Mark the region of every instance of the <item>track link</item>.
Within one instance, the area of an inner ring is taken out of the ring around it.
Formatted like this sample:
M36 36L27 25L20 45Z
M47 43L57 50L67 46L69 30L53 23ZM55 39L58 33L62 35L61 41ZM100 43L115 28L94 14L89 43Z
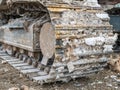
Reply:
M39 79L35 80L37 79L34 77L39 77L44 78L42 77L47 77L48 74L44 72L39 70L38 68L35 68L31 65L26 64L28 63L24 63L24 61L22 61L14 57L12 57L2 51L0 51L0 56L3 60L7 62L13 67L16 69L22 74L26 76L31 80L38 82L39 82ZM40 72L41 74L42 75L39 74ZM43 76L44 75L46 76Z
M74 64L72 65L78 65L76 64L83 65L86 67L76 68L77 69L73 72L69 71L69 70L70 69L66 68L65 67L69 67L70 66L65 64L60 65L59 63L59 65L56 63L54 63L49 73L46 73L46 72L39 69L40 68L35 68L34 66L30 65L29 64L24 62L24 61L19 59L15 57L10 56L3 51L0 51L0 57L5 61L9 63L12 67L16 69L22 74L26 77L27 77L31 80L38 83L39 84L49 83L59 81L68 82L70 80L75 78L88 76L101 70L103 70L103 69L106 65L106 61L109 61L107 60L102 60L98 62L101 63L101 62L105 64L96 66L92 67L89 67L89 65L87 67L86 63L87 65L87 60L86 62L85 64L82 60L72 63ZM61 67L63 67L65 68L62 70L60 70ZM97 61L95 61L91 63L93 63ZM90 65L90 62L88 62L89 63ZM90 69L87 69L88 68Z
M59 81L67 82L75 78L88 76L97 72L104 69L107 64L107 61L112 60L111 55L112 56L114 52L112 48L117 38L117 34L113 34L112 26L109 23L109 16L105 13L97 2L97 0L93 1L88 0L84 1L72 0L76 2L61 2L61 0L50 0L52 1L47 0L44 2L39 2L32 0L23 0L21 3L21 0L9 0L6 6L10 8L1 11L1 18L0 37L0 41L1 45L0 50L4 50L0 52L0 57L7 62L21 73L26 76L30 79L41 84ZM6 21L6 17L8 18Z

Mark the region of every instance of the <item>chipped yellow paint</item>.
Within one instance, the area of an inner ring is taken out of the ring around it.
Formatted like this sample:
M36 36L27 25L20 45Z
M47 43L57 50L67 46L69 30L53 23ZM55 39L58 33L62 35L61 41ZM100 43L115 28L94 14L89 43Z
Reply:
M96 10L83 9L79 7L67 7L69 6L63 7L57 7L59 6L49 7L50 6L47 7L50 12L63 12L67 10L82 11L81 12L85 11L88 12L93 12L91 13L95 12L94 13L98 12L97 8ZM99 10L99 12L100 12L100 11ZM101 12L102 12L102 11L101 10Z
M49 8L47 9L51 12L62 12L70 9L60 8Z
M51 5L46 5L46 7L47 7L49 11L54 12L62 12L66 10L72 10L70 9L76 10L80 10L80 7L75 7L71 5L63 4L58 5L60 4L53 5L55 4Z
M73 26L69 25L56 25L55 28L58 29L63 28L72 29L70 28L74 29L78 28L91 27L107 27L112 28L112 25L102 25L98 26L94 25L96 26L91 25L93 26L83 25L71 25Z

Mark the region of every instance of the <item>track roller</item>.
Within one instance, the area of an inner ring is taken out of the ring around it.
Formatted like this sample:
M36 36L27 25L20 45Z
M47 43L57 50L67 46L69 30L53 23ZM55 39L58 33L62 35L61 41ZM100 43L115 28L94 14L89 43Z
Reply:
M15 53L15 57L18 58L19 58L20 53L18 51Z
M27 55L23 55L22 61L23 60L26 64L28 57Z
M32 65L33 61L31 57L28 57L27 61L28 65Z
M33 64L32 62L33 67L37 68L38 66L38 61L34 60L33 59Z

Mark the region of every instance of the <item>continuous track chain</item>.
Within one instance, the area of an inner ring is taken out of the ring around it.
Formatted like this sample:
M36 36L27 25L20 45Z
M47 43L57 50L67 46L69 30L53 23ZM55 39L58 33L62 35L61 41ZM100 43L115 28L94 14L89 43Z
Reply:
M73 73L72 72L70 73L65 73L68 72L68 69L63 69L65 70L61 72L58 70L59 71L55 73L57 74L52 75L54 74L50 73L48 74L43 71L39 70L41 69L35 68L31 65L29 65L23 61L11 56L10 56L4 52L2 51L0 51L0 57L5 61L10 64L13 68L17 69L20 73L27 77L31 80L38 83L38 84L42 84L41 85L45 83L49 83L58 81L62 81L66 82L72 79L73 78L77 78L77 76L80 77L88 76L92 74L101 70L103 70L103 69L106 65L106 63L102 65L98 66L92 70L92 69L87 71L87 70L82 72L82 69L80 72L79 70ZM53 67L58 67L58 68L62 66L55 66L55 65L54 63ZM84 65L85 64L87 66L84 62L83 64L81 59L81 63L80 61L79 65L80 63ZM103 61L100 62L107 62L103 60ZM67 65L63 65L64 67ZM75 63L74 64L75 66ZM52 72L52 69L51 70Z

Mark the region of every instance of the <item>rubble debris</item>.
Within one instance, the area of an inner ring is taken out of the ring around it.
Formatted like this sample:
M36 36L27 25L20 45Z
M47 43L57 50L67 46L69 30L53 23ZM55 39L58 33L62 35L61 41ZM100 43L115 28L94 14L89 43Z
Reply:
M108 79L109 77L110 76L106 76L105 78L104 76L104 79Z
M118 76L114 75L109 76L113 79L118 78L116 77Z
M120 84L120 78L119 74L115 76L114 74L111 78L116 82L119 84Z
M0 62L3 64L7 64L7 61L3 60Z
M24 85L20 87L20 90L29 90L29 87L25 85Z
M109 68L114 71L119 72L120 72L120 58L118 59L113 59L108 62Z
M96 82L99 84L100 84L104 83L101 81Z
M111 87L112 87L112 84L108 83L107 82L106 86Z
M16 87L12 87L12 88L7 89L9 90L20 90L20 88Z
M23 78L25 76L23 74L19 74L20 78Z
M33 88L29 87L25 85L22 85L20 88L16 87L9 88L8 90L36 90Z
M115 87L115 89L118 89L118 87Z

